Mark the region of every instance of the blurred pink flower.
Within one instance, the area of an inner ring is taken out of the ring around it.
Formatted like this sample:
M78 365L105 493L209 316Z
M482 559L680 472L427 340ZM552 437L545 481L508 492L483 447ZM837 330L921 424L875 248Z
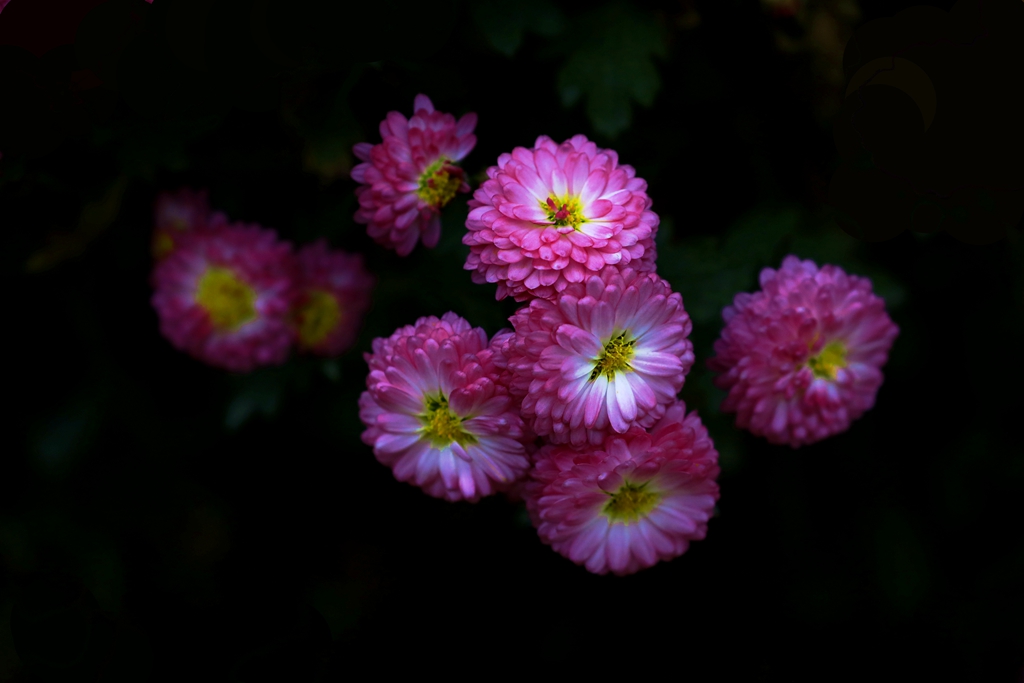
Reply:
M513 373L511 390L522 398L522 416L537 434L556 443L601 444L608 432L622 433L634 425L651 426L675 399L694 360L693 345L687 337L693 327L679 295L657 274L626 269L606 269L582 282L568 285L556 302L537 298L511 316L516 336L509 352L509 367Z
M414 115L408 120L397 111L391 111L379 126L383 140L380 144L360 143L352 148L356 156L364 162L352 169L351 177L361 185L355 190L360 206L355 215L355 222L368 225L368 234L379 243L403 256L409 255L420 238L426 247L436 247L440 234L440 211L460 192L469 192L462 169L455 165L473 149L477 139L472 133L477 121L476 113L468 113L456 122L452 115L435 111L430 99L421 93L414 100Z
M533 297L554 298L571 283L581 283L587 275L609 266L630 266L635 270L654 270L654 235L660 220L650 207L646 181L636 177L633 167L619 164L616 152L599 148L581 134L558 145L545 135L537 138L534 149L518 148L499 157L497 166L488 168L488 178L474 194L466 224L469 231L462 239L471 249L464 268L472 270L474 283L497 283L497 300L510 295L520 302Z
M648 432L635 426L622 435L610 436L603 445L580 450L550 444L539 451L522 494L541 539L557 552L594 573L629 574L685 553L691 541L703 539L719 493L717 451L695 412L685 416L685 405L678 400Z
M207 198L209 193L205 190L195 191L189 188L183 188L174 193L164 191L157 197L154 208L154 230L152 240L152 250L154 258L161 259L167 256L175 247L182 233L216 230L227 225L227 217L221 212L211 213Z
M814 262L787 255L778 271L766 267L760 274L761 292L737 294L733 304L722 311L726 324L713 348L717 356L708 360L708 367L721 375L715 378L716 386L729 392L720 409L737 413L736 425L777 444L788 444L793 447L809 444L846 430L854 420L872 407L883 378L880 368L886 363L889 351L899 331L886 312L884 300L873 294L869 279L848 275L836 265L826 265L819 269Z
M482 328L471 328L465 320L450 312L439 319L433 316L420 318L415 325L401 328L390 337L374 339L372 354L365 354L370 370L366 390L360 398L360 416L367 428L362 436L380 462L391 468L398 480L414 484L432 496L445 499L474 501L518 480L529 465L523 443L522 422L503 387L494 382L497 371L488 353L489 342Z
M299 348L318 355L331 356L342 353L354 343L370 301L370 295L376 280L364 269L362 256L329 249L325 240L321 239L300 249L296 258L296 294L292 317Z
M155 266L152 279L155 290L151 301L159 317L161 333L177 348L211 365L238 372L247 372L258 366L282 363L286 358L293 338L288 316L293 299L292 260L291 244L279 241L274 231L254 225L231 224L215 232L183 232L176 248Z

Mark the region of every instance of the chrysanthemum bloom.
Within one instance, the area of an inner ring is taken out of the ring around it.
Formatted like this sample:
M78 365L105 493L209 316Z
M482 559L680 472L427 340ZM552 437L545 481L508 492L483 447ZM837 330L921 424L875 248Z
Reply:
M362 436L380 462L390 467L397 479L421 487L428 495L449 500L475 501L518 479L529 466L523 443L523 425L506 391L494 381L497 371L487 352L489 345L486 334L451 312L441 317L421 317L414 326L401 327L389 339L374 339L372 354L365 354L370 368L366 390L360 398L360 416L367 428Z
M496 370L495 380L498 385L508 390L512 382L513 375L508 366L509 351L515 339L515 331L508 329L502 329L491 338L488 349L481 353L492 359ZM518 479L507 484L496 485L495 489L501 492L511 501L516 502L522 501L522 489L526 480L525 474ZM524 444L526 456L531 458L540 446L539 438L528 425L523 424L523 436L519 439ZM518 414L521 409L522 397L510 392L510 408Z
M720 409L737 413L736 425L777 444L806 445L843 431L873 405L883 378L881 369L899 330L886 313L884 301L873 293L869 279L848 275L834 264L818 268L814 262L787 255L778 271L766 267L760 274L761 292L737 294L733 304L722 311L726 324L714 347L717 356L708 360L708 367L719 374L714 384L729 392Z
M553 298L571 283L582 283L586 276L609 266L630 266L635 270L654 270L653 239L659 222L646 191L646 182L636 176L630 165L620 165L615 151L600 149L581 134L557 146L548 136L540 136L532 150L520 147L499 157L497 166L487 169L488 178L474 194L466 224L469 231L462 239L471 249L465 268L473 271L474 283L497 283L497 300L510 295L520 302L532 297Z
M206 231L220 228L227 224L226 216L220 212L211 213L207 198L207 190L195 191L185 187L175 193L163 192L157 198L154 208L155 225L152 240L152 253L157 260L162 259L173 250L182 233Z
M537 434L556 443L601 444L608 432L622 433L634 425L651 426L675 399L694 360L693 347L688 338L692 325L679 294L672 292L667 282L652 272L606 269L582 282L569 285L556 302L537 298L515 313L511 319L516 332L508 363L513 372L511 390L522 397L522 416Z
M362 185L355 190L360 206L355 215L355 222L368 225L368 234L379 243L403 256L408 255L421 237L424 245L431 248L437 245L440 235L440 211L460 192L469 192L470 187L464 180L464 171L454 164L466 156L476 144L476 137L472 133L477 121L476 113L467 113L457 121L452 115L435 111L430 99L421 93L414 100L414 114L410 120L393 110L380 125L381 144L359 143L352 148L356 156L364 162L354 167L350 176Z
M275 231L255 226L232 224L214 232L183 233L175 250L156 265L153 275L154 292L152 302L159 316L161 332L178 348L211 365L239 372L249 371L258 366L281 363L286 359L293 339L289 313L293 298L293 256L290 243L279 241Z
M624 434L610 437L602 446L581 450L551 444L540 450L523 494L541 539L559 553L594 573L625 575L681 555L688 549L690 541L703 539L719 493L717 454L705 428L695 413L685 414L685 405L678 401L649 432L635 426Z
M296 260L296 296L292 314L292 322L295 327L298 346L303 350L318 355L331 356L341 353L353 344L358 333L362 319L369 305L370 294L376 280L364 269L362 256L329 249L324 239L299 249Z

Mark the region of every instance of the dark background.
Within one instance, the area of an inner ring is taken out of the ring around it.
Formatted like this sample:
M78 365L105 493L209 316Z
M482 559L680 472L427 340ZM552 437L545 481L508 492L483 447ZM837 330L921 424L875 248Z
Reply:
M5 440L0 473L0 681L336 681L366 667L460 676L479 672L624 666L648 679L662 669L686 680L927 679L1019 681L1024 663L1024 461L1019 437L1024 259L1019 226L991 245L971 245L938 231L867 243L841 231L824 200L838 157L831 130L846 88L842 50L857 27L911 5L898 1L558 3L530 0L508 3L272 3L260 0L110 0L106 3L13 0L0 15L0 257L6 294ZM661 223L658 270L681 294L693 320L697 361L681 395L702 416L720 453L722 498L707 537L681 557L625 578L592 576L540 543L521 508L501 498L451 505L394 480L361 441L357 407L370 341L422 316L454 311L494 334L516 307L464 272L464 197L446 208L441 245L402 259L372 243L353 220L352 144L379 140L377 124L390 109L409 115L416 93L427 93L441 111L479 113L478 145L462 164L477 183L499 154L546 134L559 141L579 132L614 150L646 180ZM212 205L236 220L260 222L299 244L324 236L334 247L362 253L380 282L356 347L337 359L292 358L286 365L235 377L179 354L159 335L148 284L153 201L158 191L208 187ZM870 277L900 329L875 407L843 434L797 451L735 430L704 365L722 325L720 310L790 252Z

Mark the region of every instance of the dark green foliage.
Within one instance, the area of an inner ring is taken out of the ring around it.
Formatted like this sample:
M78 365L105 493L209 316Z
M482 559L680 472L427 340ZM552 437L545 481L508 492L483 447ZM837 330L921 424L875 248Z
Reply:
M666 57L667 47L664 28L655 16L635 10L628 4L613 3L600 6L578 18L564 43L571 51L560 71L558 82L562 103L570 107L584 97L586 113L595 131L614 138L631 124L633 101L645 107L652 106L661 83L653 57Z

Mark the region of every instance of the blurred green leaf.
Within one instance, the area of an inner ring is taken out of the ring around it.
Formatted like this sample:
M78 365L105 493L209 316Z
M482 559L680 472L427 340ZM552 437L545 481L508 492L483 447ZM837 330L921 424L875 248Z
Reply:
M563 30L564 18L560 8L543 0L513 0L509 2L498 3L480 2L473 5L473 14L476 24L495 50L508 57L513 56L522 43L524 32L528 30L544 37L554 37Z
M48 473L65 474L77 456L89 449L98 434L108 391L105 385L94 385L82 391L54 413L37 423L32 440L32 446L39 465Z
M558 85L564 106L572 106L582 97L586 97L586 113L596 131L613 138L628 127L631 121L631 103L635 101L645 107L650 107L660 86L660 79L652 57L667 57L667 41L663 27L650 14L638 12L626 4L613 3L592 11L579 19L577 35L587 36L571 54L559 74Z
M902 616L907 616L923 601L930 589L929 563L925 547L907 514L895 507L883 511L878 519L875 534L877 580L892 605Z
M336 359L330 359L323 362L322 369L325 376L333 382L338 382L341 377L341 367L340 362Z
M795 234L801 217L800 209L792 207L784 207L779 209L761 208L742 216L730 230L723 244L723 250L731 263L753 267L778 266L773 261L777 256L778 247L784 239Z
M257 370L238 379L238 388L228 404L225 416L225 426L230 430L235 430L257 415L271 417L276 414L281 404L286 384L286 367L274 367Z
M29 258L25 266L26 271L32 273L42 272L83 253L88 246L114 222L120 210L122 198L128 185L127 175L120 175L111 183L102 197L83 206L76 228L71 231L55 232L48 235L47 245L36 252Z
M778 267L783 249L796 231L801 219L801 211L791 206L762 206L744 215L731 226L722 240L713 237L669 243L659 248L658 271L683 297L686 308L695 325L709 324L719 319L722 309L730 304L737 293L756 289L757 275L763 267Z

